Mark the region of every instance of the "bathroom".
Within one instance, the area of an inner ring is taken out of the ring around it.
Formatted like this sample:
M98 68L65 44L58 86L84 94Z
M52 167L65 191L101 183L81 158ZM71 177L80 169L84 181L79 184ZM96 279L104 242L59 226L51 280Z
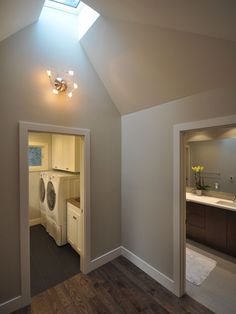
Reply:
M236 176L236 127L228 128L216 128L186 133L185 138L186 211L186 290L188 294L201 303L215 310L216 313L223 313L227 309L227 313L235 313L236 305L234 295L236 287Z

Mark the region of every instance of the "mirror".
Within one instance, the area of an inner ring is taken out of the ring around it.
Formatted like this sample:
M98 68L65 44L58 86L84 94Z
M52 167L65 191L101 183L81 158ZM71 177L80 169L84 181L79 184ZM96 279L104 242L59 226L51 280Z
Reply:
M218 191L236 194L236 138L226 138L222 139L194 141L188 141L186 147L186 185L195 188L194 174L192 170L192 166L197 166L199 165L204 167L202 174L204 180L204 184L209 185L209 190L214 191Z

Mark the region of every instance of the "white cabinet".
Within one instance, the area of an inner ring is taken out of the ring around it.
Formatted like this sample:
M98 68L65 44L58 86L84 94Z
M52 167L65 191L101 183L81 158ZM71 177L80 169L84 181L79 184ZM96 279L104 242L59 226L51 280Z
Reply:
M77 206L76 205L69 202L67 204L67 240L76 251L80 254L82 253L83 245L83 210L82 210Z
M79 137L78 136L62 135L52 135L52 168L66 171L75 172L80 172L80 149L81 141Z

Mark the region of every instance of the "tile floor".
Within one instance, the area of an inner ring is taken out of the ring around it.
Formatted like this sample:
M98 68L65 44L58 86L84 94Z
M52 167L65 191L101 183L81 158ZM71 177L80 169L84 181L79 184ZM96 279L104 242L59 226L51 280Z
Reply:
M236 314L236 258L231 257L193 241L187 240L187 247L213 259L217 261L217 264L215 268L210 274L208 278L199 286L197 286L186 281L186 290L187 294L197 301L204 305L213 311L218 314Z

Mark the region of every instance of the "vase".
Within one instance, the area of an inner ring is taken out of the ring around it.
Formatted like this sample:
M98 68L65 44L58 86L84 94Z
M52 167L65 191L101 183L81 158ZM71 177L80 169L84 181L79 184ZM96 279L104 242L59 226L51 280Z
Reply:
M197 189L196 191L196 195L199 196L203 195L202 194L202 190Z

